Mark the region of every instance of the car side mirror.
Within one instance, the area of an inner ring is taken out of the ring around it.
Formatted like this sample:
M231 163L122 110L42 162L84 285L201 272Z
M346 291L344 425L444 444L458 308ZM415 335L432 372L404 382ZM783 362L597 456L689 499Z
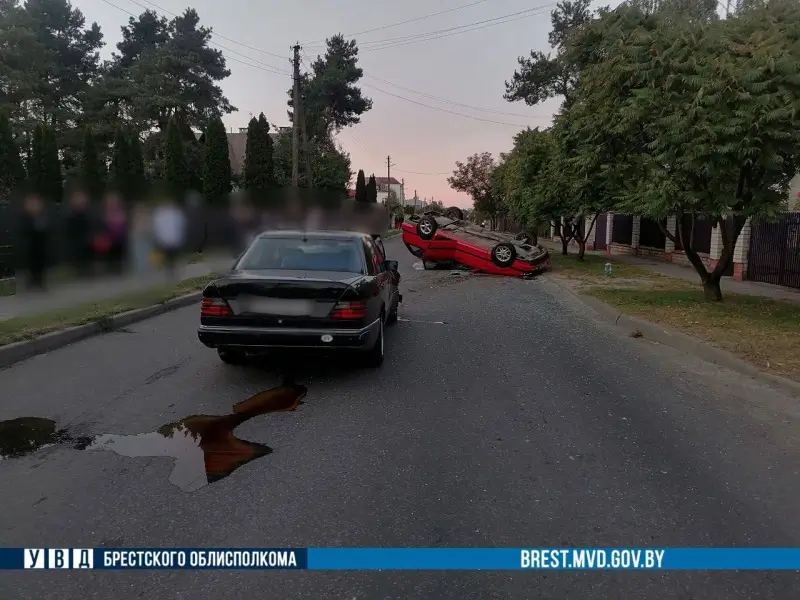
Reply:
M396 272L399 270L399 266L398 261L394 260L385 260L384 263L385 266L388 271Z

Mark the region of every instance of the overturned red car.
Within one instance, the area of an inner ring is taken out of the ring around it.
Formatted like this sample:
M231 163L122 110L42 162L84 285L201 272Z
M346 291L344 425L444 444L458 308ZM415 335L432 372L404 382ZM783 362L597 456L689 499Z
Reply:
M438 265L463 265L481 273L519 277L535 275L545 270L550 265L550 255L548 251L535 243L535 239L529 234L515 235L491 231L464 220L460 209L448 209L447 214L427 213L419 217L415 216L402 224L402 236L404 244L413 255L421 259L425 268L434 268Z

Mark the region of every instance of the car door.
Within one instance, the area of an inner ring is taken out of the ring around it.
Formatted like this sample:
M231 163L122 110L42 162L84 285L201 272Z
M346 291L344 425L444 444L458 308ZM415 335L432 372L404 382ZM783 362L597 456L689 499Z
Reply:
M365 239L365 247L369 270L374 273L378 283L379 290L378 294L384 307L389 311L393 297L390 273L386 268L383 256L372 238Z

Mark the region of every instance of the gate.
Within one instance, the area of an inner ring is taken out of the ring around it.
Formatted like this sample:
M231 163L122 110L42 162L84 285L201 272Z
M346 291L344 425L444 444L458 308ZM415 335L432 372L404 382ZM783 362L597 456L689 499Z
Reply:
M12 230L12 213L9 203L0 198L0 279L14 276L14 260Z
M751 223L751 233L748 260L747 276L749 280L796 288L800 288L800 212L783 214L777 221L755 220Z
M605 250L607 247L606 237L607 229L607 213L602 213L597 218L595 222L595 250Z
M617 214L613 214L613 226L611 242L624 245L632 245L633 215Z

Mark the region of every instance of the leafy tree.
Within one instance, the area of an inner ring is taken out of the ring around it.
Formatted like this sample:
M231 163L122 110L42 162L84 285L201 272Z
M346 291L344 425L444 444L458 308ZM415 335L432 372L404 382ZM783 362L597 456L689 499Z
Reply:
M254 117L249 122L246 144L244 175L244 184L246 190L263 192L269 188L273 182L274 178L272 146L268 131L264 126L266 119L263 123Z
M79 178L81 186L86 191L90 198L97 199L102 195L104 183L103 178L103 171L98 154L93 133L91 129L87 127L84 131L84 138L80 164L80 173Z
M39 192L41 191L41 184L44 174L44 162L45 128L41 123L36 126L31 141L31 147L28 156L27 172L30 185L33 189Z
M171 119L167 128L164 153L165 171L165 182L169 190L173 194L181 201L189 188L190 182L190 174L187 167L184 143L179 126L174 119Z
M376 179L373 173L369 178L366 185L366 201L372 203L377 203L377 186Z
M305 98L304 112L309 138L316 141L342 129L360 123L360 116L372 108L372 100L364 96L357 84L363 75L363 70L358 65L358 48L355 40L346 40L340 33L326 40L326 51L324 56L318 56L311 65L311 71L302 76L300 82L301 95ZM288 106L293 107L293 89L290 88ZM293 111L289 110L289 119L293 120Z
M574 135L593 140L580 152L585 156L610 139L614 167L605 167L608 181L612 182L619 200L618 209L664 222L673 214L679 218L677 237L664 228L668 238L681 241L685 254L699 274L707 300L721 300L720 279L733 258L734 247L747 217L770 216L778 210L799 167L800 135L796 116L800 94L800 54L796 41L800 32L800 8L794 3L778 3L718 22L674 24L656 14L645 14L635 8L621 7L598 25L608 39L606 60L590 67L581 77L580 100L584 113L595 116L575 121ZM723 245L719 263L709 272L692 245L691 225L697 217L710 220L719 227Z
M497 194L496 180L493 182L493 174L496 164L490 152L471 155L464 163L457 161L453 173L447 180L452 189L466 193L472 198L475 209L488 215L492 223L492 228L496 227L497 219L508 211L502 203Z
M9 193L18 187L24 180L26 175L8 115L4 113L0 113L0 200L8 199Z
M330 137L314 141L312 145L312 165L314 180L315 189L327 190L345 193L353 174L351 170L351 160L349 154Z
M146 175L144 160L142 147L138 132L133 130L127 138L128 150L129 169L131 180L132 193L136 196L142 193L145 185Z
M207 201L211 203L221 203L225 201L231 190L231 169L226 131L221 118L216 118L211 121L205 133L204 153L203 192Z
M365 175L363 170L359 170L357 175L355 193L355 202L369 202L368 193Z

